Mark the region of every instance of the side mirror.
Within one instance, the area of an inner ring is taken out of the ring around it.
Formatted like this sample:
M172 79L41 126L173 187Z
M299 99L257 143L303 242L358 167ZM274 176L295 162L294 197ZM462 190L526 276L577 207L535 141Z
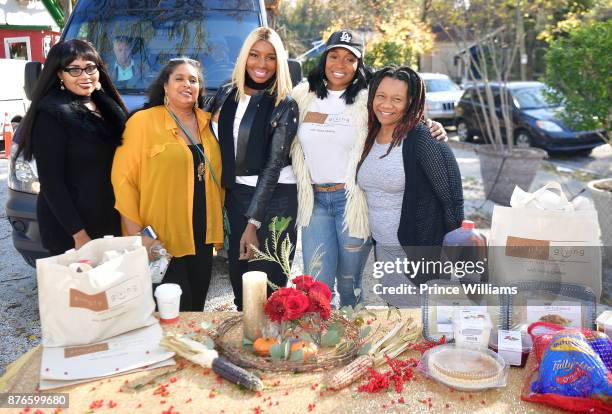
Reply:
M292 80L292 85L295 86L301 82L302 76L302 69L301 64L298 60L289 59L288 62L291 80Z
M24 88L27 99L31 100L35 85L42 70L42 63L35 61L30 62L26 63L24 73Z

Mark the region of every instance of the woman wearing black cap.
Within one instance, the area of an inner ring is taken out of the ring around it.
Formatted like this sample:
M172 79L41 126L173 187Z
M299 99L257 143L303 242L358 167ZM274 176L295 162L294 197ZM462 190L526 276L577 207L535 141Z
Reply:
M368 130L367 91L369 74L363 63L363 48L361 40L350 29L334 32L328 39L325 50L318 64L308 75L308 81L295 87L292 94L298 105L300 126L291 150L292 164L297 179L298 195L298 209L297 224L302 227L302 247L305 270L327 284L333 292L335 283L341 306L354 305L361 299L361 284L362 272L371 247L366 198L355 179L357 165L361 157ZM439 139L447 138L444 129L435 122L431 133Z

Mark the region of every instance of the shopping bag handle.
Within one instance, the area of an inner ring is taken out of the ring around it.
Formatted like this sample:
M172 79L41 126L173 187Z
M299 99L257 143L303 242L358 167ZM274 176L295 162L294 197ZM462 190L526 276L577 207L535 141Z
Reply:
M548 207L545 209L562 210L566 210L570 206L572 206L562 188L559 182L551 181L532 193L526 193L523 199L521 199L519 203L516 207L523 207L534 200L541 201L541 197L546 191L553 190L557 190L559 194L560 198L560 203L553 205L543 202L543 206Z

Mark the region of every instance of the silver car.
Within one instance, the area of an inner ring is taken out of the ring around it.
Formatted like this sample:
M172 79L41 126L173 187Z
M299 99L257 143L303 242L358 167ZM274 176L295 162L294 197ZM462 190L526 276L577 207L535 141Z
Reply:
M446 126L454 125L455 115L455 106L461 98L463 91L449 76L437 73L419 73L426 85L426 104L425 106L426 116L441 123Z

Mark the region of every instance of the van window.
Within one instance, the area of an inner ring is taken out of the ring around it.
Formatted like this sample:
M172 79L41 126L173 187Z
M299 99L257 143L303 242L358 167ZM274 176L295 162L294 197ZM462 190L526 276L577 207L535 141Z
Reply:
M76 7L66 31L65 38L84 38L93 43L107 65L116 86L122 94L142 94L169 59L186 56L202 62L206 89L215 89L230 79L232 70L244 38L255 28L261 25L260 15L253 7L251 1L182 2L178 1L163 1L91 2L85 7ZM211 9L215 6L221 7L227 8L229 3L236 7L231 10ZM116 3L124 3L132 6L118 7ZM206 2L206 9L201 5Z

